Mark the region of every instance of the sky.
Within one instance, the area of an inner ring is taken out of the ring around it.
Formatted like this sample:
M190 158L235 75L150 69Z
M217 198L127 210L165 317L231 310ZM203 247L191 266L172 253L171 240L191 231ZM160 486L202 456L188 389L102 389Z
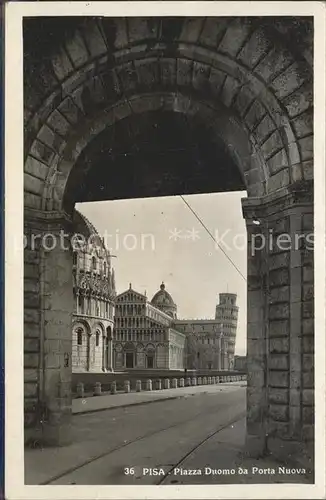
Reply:
M241 198L247 197L245 192L226 193L195 195L185 195L184 199L208 229L240 271L235 269L180 196L82 203L76 205L77 209L91 221L114 256L111 261L115 271L117 293L121 293L127 289L131 282L133 290L146 293L150 301L163 281L177 306L178 319L202 318L209 319L214 318L219 293L228 292L237 294L237 303L239 307L239 318L235 353L241 355L246 353L246 279L247 272L246 231L241 209Z

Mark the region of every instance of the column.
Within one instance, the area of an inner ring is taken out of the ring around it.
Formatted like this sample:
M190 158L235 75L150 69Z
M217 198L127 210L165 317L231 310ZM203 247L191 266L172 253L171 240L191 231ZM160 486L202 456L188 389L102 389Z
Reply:
M283 460L289 455L312 456L314 383L313 382L313 271L312 226L313 214L312 185L308 184L286 188L264 198L243 200L243 210L246 220L248 235L248 330L247 353L248 373L247 406L247 448L254 456L269 451ZM263 234L266 240L264 247L254 252L252 243L254 235L259 233ZM260 221L259 225L254 224L253 220Z
M69 246L68 234L71 230L70 221L59 214L37 212L32 214L25 210L25 234L27 245L24 254L24 357L25 443L31 445L63 445L69 443L71 436L71 408L72 336L73 291L72 260L72 252Z
M106 368L105 364L106 346L106 338L102 332L101 340L102 342L102 371L104 372Z
M222 362L221 364L222 356L222 347L221 336L217 337L217 343L218 347L217 354L217 369L219 372L222 368Z
M113 369L113 337L112 334L108 341L108 368L111 372ZM113 326L112 327L113 329Z

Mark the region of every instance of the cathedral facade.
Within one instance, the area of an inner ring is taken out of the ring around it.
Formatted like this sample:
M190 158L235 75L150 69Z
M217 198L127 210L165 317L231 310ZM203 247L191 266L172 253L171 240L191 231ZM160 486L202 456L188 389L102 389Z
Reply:
M111 265L111 256L95 229L86 217L75 211L74 218L74 226L76 241L73 256L74 311L72 329L72 372L101 372L112 371L112 342L114 327L114 312L116 295L114 271Z
M145 295L130 288L116 297L115 316L115 331L113 343L113 365L115 371L136 369L140 370L145 369L183 370L185 365L185 350L186 336L174 327L174 321L176 317L177 309L173 300L163 284L150 302Z
M86 217L75 210L74 219L75 234L78 238L78 244L74 247L73 262L74 310L72 329L72 372L98 372L151 369L169 370L200 369L228 370L233 368L238 312L235 294L220 293L214 319L177 319L177 306L163 283L150 301L145 294L137 292L130 284L129 289L117 296L116 292L115 281L110 254L94 227Z

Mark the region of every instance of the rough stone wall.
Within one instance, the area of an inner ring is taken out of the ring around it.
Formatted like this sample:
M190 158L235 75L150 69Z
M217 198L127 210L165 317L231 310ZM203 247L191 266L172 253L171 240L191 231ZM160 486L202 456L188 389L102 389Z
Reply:
M208 369L209 365L213 369L219 370L222 369L221 357L223 356L221 349L221 342L219 337L215 336L195 336L192 334L188 334L186 343L187 361L187 367L193 369ZM208 344L208 340L211 342ZM205 344L202 344L204 340Z
M234 370L242 371L246 372L247 368L247 356L243 356L237 355L234 358Z
M220 320L210 320L191 319L187 320L179 320L175 321L174 326L186 335L186 343L185 347L186 353L186 360L187 367L195 369L199 368L203 368L207 369L210 365L212 369L221 369L222 365L221 360L221 341L219 337L220 333Z
M42 244L42 238L50 233L58 240L60 231L66 224L65 220L46 218L38 214L34 219L30 218L25 225L25 235L27 239L27 245L24 256L26 265L24 278L25 282L24 295L25 314L24 323L24 360L25 442L34 445L41 442L45 444L68 443L71 437L70 427L71 405L71 329L73 305L72 282L72 255L69 250L63 251L58 244L53 250L46 250ZM38 240L33 243L32 235L38 235Z
M275 32L275 20L266 28L257 20L251 23L250 18L228 18L223 20L211 18L179 19L176 31L172 29L173 20L136 19L92 20L77 28L66 42L58 45L38 62L39 70L35 71L27 47L25 70L25 153L25 204L36 209L61 209L68 174L86 145L96 133L133 113L140 113L157 109L186 113L190 116L199 115L206 122L212 123L226 144L232 144L232 154L242 172L250 195L259 196L278 189L294 181L313 178L312 155L312 70L306 57L297 58L285 33ZM92 131L84 129L88 120L92 120Z
M25 267L24 270L24 404L24 415L26 434L29 428L40 427L40 421L42 418L43 410L40 403L41 381L39 378L40 362L41 329L40 292L40 262L41 258L40 251L34 251L27 247L24 252ZM25 234L29 239L27 228L25 228ZM35 435L32 439L36 439Z
M281 196L272 198L265 203L261 200L254 207L254 201L244 202L248 233L248 338L247 350L248 388L247 401L248 405L247 422L251 448L258 453L267 450L282 458L295 454L312 458L313 454L314 380L313 382L314 364L313 355L314 351L313 264L313 249L311 237L313 230L313 210L311 185L305 186L300 185L296 190L286 192ZM262 221L260 229L265 235L272 235L272 244L252 256L252 234L258 230L251 224L254 217ZM289 244L276 244L277 239L281 234Z
M246 18L216 19L211 18L157 19L132 18L111 20L92 19L74 28L66 39L57 23L57 42L48 53L42 52L43 47L35 36L29 47L25 46L24 69L25 170L24 187L26 224L30 229L36 216L42 219L41 231L55 230L54 218L64 219L63 209L72 212L77 193L92 159L79 165L83 153L95 135L129 116L157 110L181 113L210 125L218 141L223 140L242 175L250 197L261 197L313 178L313 127L311 45L298 43L289 30L279 30L275 18L267 28L257 19L253 23ZM271 316L268 337L273 356L266 355L262 314L267 308L259 273L259 259L249 259L248 311L250 319L248 327L248 356L251 360L248 394L249 407L248 432L260 439L259 430L266 414L270 447L280 435L286 440L312 437L313 331L311 288L313 278L310 257L300 253L302 267L293 264L299 254L291 252L287 257L274 256L291 264L271 270L268 282L278 284L279 292L291 298L268 305L268 312ZM43 435L43 441L63 443L69 435L71 358L71 316L73 308L70 255L25 250L25 370L26 438L35 440ZM278 209L285 223L290 218L290 230L298 223L302 227L309 222L303 215L296 219ZM273 328L277 321L279 325L274 337ZM294 299L300 288L300 300ZM298 278L301 286L293 287ZM63 226L63 221L57 223L57 229ZM34 58L39 47L39 59ZM71 182L66 181L72 171Z

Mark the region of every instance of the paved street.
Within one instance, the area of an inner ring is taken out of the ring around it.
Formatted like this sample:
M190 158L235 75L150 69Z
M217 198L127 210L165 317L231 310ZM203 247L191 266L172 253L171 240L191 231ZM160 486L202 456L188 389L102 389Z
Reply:
M162 391L167 400L135 405L129 394L125 395L125 400L130 399L130 405L76 415L73 418L74 444L69 447L27 451L25 455L26 484L68 484L87 485L132 484L232 483L247 482L275 482L275 477L269 475L249 474L249 477L238 473L238 468L246 462L240 455L245 436L245 410L246 390L243 383L191 388L186 388L182 391L173 390L177 398L172 399L168 391ZM201 475L187 475L187 471L200 469L205 473L205 467L227 469L236 469L236 475L205 474ZM286 479L295 482L302 482L306 480L302 474ZM251 460L247 468L252 468L253 463ZM145 398L145 394L139 394L140 398ZM282 476L277 482L286 480Z
M38 484L47 482L52 478L62 475L65 471L79 467L86 462L92 460L90 464L58 479L55 484L67 484L74 482L81 484L97 484L128 483L131 479L124 475L124 468L143 463L153 467L161 463L171 464L177 461L208 434L238 418L245 412L245 386L237 384L209 386L193 388L188 388L189 395L184 391L183 398L179 389L173 390L178 399L159 401L154 403L123 407L73 416L74 444L64 448L49 448L41 450L26 450L25 457L26 484ZM126 398L135 398L135 394L126 394ZM167 397L167 391L160 391ZM104 457L94 461L94 457ZM140 399L145 396L141 392Z

